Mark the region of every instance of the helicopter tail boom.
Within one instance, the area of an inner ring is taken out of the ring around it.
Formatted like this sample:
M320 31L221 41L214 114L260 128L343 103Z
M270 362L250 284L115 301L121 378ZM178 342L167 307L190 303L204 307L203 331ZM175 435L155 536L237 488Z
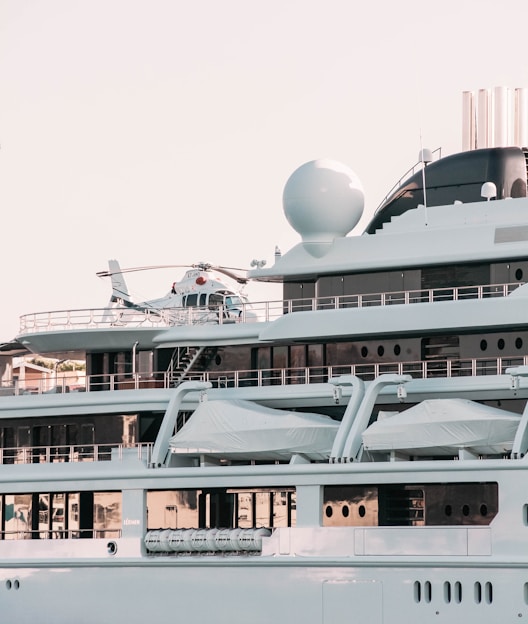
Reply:
M111 303L119 303L125 306L130 307L134 305L128 291L125 279L121 271L119 263L117 260L109 260L109 272L111 279L112 288Z

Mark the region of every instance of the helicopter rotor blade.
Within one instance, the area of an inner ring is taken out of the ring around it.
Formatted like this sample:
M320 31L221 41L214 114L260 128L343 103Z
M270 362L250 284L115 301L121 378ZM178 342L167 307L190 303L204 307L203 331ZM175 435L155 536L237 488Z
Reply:
M118 271L109 271L111 270L100 271L95 274L99 277L110 277L115 274L122 273L136 272L159 269L176 268L193 268L205 271L215 270L222 273L241 284L245 284L249 282L249 278L238 275L232 271L238 271L245 272L245 270L237 268L219 266L215 266L208 263L200 262L202 263L188 264L154 265L148 266L122 268Z
M223 274L241 284L248 284L249 278L241 276L236 274L231 270L226 267L220 267L216 266L211 268Z
M143 271L159 269L172 268L197 268L198 265L190 265L187 264L183 265L156 265L136 267L122 268L118 271L111 271L107 270L98 272L95 274L99 277L109 277L115 274L122 273L136 272Z

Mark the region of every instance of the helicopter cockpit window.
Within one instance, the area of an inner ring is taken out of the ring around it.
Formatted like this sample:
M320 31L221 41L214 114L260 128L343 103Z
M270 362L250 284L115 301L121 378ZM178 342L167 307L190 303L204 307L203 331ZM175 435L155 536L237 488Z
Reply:
M188 294L184 299L184 306L188 307L195 306L197 305L197 301L198 295L196 294Z
M218 307L222 305L223 305L224 301L223 297L217 293L213 293L209 295L209 300L208 304L210 308Z
M199 304L201 307L206 305L207 294L205 293L201 293L199 297Z
M242 303L241 299L237 296L227 296L225 300L225 304L229 306L237 305L241 305Z

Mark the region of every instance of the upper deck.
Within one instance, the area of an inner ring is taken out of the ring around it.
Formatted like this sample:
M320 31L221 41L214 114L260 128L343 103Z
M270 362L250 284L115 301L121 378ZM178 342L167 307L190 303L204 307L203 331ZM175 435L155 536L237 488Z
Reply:
M267 302L252 304L252 311L258 310L260 322L246 322L244 310L236 322L228 321L220 314L212 320L199 315L205 310L187 309L182 311L178 323L164 311L131 312L127 309L75 310L28 315L22 318L21 343L26 336L30 343L41 338L52 346L65 335L71 337L72 345L81 342L86 350L97 342L89 337L118 333L128 329L134 330L126 335L126 348L130 350L131 336L137 339L139 330L151 332L159 345L174 344L175 339L172 330L179 329L181 344L206 344L195 349L206 349L221 326L228 331L224 338L226 344L232 344L237 333L246 325L251 333L243 335L249 345L268 344L260 337L273 330L274 322L293 320L299 315L310 314L317 320L320 314L326 316L333 311L386 309L392 319L395 305L401 312L419 305L428 306L422 315L438 331L438 318L432 317L430 311L437 303L456 305L454 316L459 316L460 328L467 329L470 322L476 322L474 316L456 313L459 305L470 302L485 306L491 302L505 299L516 292L520 293L520 282L462 287L440 288ZM322 361L312 365L260 366L256 368L243 367L218 371L188 367L184 376L178 377L172 365L165 369L89 374L81 384L76 375L69 377L63 374L59 378L36 380L4 380L0 389L2 395L85 392L108 390L169 388L177 386L183 379L207 381L220 388L230 388L323 383L338 375L351 374L366 380L374 379L385 373L410 374L413 378L460 377L503 374L508 367L528 364L528 357L523 351L513 353L501 353L497 356L468 357L460 356L426 358L380 358L376 361L337 363ZM190 334L186 342L181 339L186 329L206 325L207 335ZM343 334L340 339L349 339L363 330L352 325L347 335ZM411 316L407 329L412 329L415 320ZM515 301L523 305L524 297L515 297ZM493 322L498 324L501 319L494 315ZM192 353L191 347L185 345L186 352ZM441 317L446 315L446 308L442 308Z
M240 304L241 313L236 320L230 318L225 309L221 306L213 313L205 307L132 311L128 308L114 308L80 309L44 312L28 314L21 317L19 337L23 341L25 336L47 332L110 329L108 328L165 328L179 326L214 325L230 325L242 323L255 323L255 318L246 313L250 311L257 315L258 322L271 322L285 315L296 312L398 305L506 297L525 282L515 282L472 286L450 287L382 292L351 295L344 295L258 302L249 304Z

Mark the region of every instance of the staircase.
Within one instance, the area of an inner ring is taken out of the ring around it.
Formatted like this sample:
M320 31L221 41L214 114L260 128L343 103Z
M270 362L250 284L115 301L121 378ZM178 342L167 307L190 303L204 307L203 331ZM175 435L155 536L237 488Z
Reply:
M217 350L215 347L179 347L175 348L168 369L170 387L178 387L185 379L197 361L201 358L201 370L205 370L207 366L216 354Z

